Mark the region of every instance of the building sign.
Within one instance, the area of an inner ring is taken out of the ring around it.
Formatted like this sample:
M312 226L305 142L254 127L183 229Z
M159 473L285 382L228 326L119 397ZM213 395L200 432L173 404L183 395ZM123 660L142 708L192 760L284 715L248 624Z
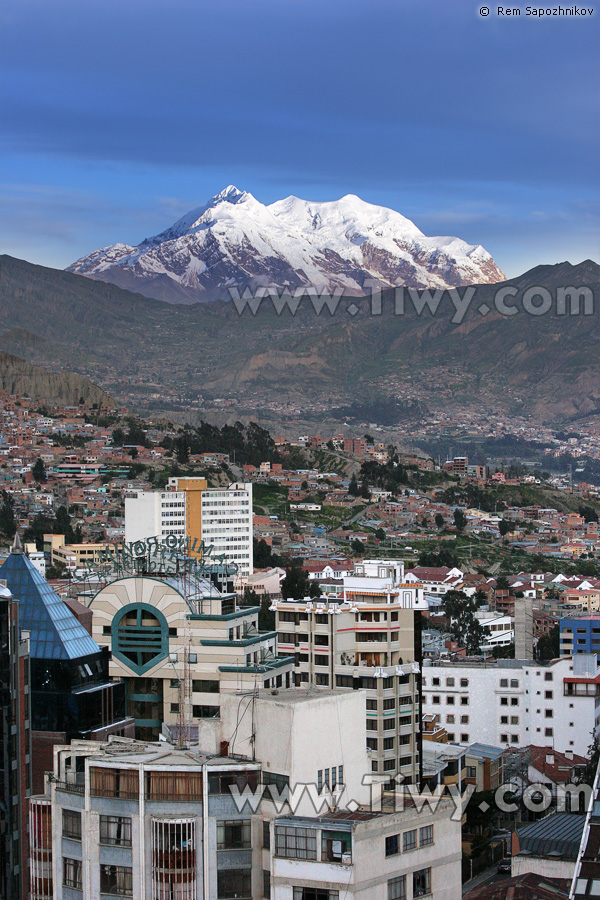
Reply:
M224 555L215 554L213 545L207 545L201 540L184 536L168 535L163 538L153 537L128 543L110 545L98 553L95 560L86 562L83 566L103 577L118 578L134 575L193 575L208 577L214 573L230 576L237 574L238 566Z

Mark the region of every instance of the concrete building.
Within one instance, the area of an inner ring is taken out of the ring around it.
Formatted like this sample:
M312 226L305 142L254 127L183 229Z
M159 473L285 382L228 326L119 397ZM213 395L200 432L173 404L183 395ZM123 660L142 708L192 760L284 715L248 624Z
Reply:
M465 756L466 768L466 782L474 786L476 792L489 791L494 791L504 783L504 764L503 749L483 744L475 743L467 747Z
M575 617L561 618L559 623L560 633L560 656L568 656L580 653L593 654L600 659L600 615L583 615Z
M399 773L409 782L420 781L420 662L420 635L415 624L416 610L426 607L419 583L404 581L404 563L394 560L367 560L356 564L353 574L343 579L343 588L337 596L329 595L326 602L305 599L300 601L284 600L274 603L280 651L294 655L297 686L313 685L318 688L348 687L367 689L367 744L370 754L372 772L392 778Z
M436 662L426 661L423 668L423 712L435 715L448 732L449 740L464 743L478 742L498 747L536 745L552 747L559 751L586 755L591 733L600 734L600 673L595 656L581 654L547 663L519 660Z
M190 555L197 556L202 552L194 547L194 541L213 547L213 555L220 555L237 566L239 576L246 577L253 573L252 483L234 483L225 489L209 489L204 478L169 478L167 491L135 491L125 496L125 541L129 544L155 537L162 541L169 535L188 538L190 542Z
M99 590L89 603L93 616L93 638L111 654L110 675L125 682L128 714L136 720L136 738L156 740L164 723L173 726L201 726L203 733L213 733L212 749L217 746L216 730L222 694L261 687L288 687L293 681L294 657L277 656L277 632L258 632L259 607L238 607L235 593L222 593L209 578L194 574L167 576L152 576L116 577Z
M419 814L413 803L401 804L364 778L368 755L364 743L365 691L292 689L226 696L221 723L223 743L216 754L203 752L198 745L178 748L166 742L154 744L116 739L102 746L81 742L55 750L54 766L45 794L32 799L30 825L32 836L32 900L87 900L118 896L146 900L262 900L409 900L426 896L436 900L456 900L461 890L461 829L453 801L442 797L434 812L426 806Z

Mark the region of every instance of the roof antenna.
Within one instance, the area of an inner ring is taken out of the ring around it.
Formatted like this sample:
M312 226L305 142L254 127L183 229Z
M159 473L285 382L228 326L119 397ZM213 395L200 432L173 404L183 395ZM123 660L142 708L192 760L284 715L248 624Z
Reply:
M19 535L18 531L16 531L14 539L13 544L11 548L11 554L23 554L23 549L21 541Z

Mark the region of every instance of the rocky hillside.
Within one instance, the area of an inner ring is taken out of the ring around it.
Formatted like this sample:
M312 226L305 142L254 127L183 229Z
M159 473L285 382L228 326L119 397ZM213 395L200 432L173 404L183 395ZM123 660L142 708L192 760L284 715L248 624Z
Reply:
M24 360L0 349L0 389L10 394L27 396L41 402L56 402L67 406L78 405L82 400L86 405L115 406L114 402L108 394L86 378L71 372L62 371L57 373L30 364Z

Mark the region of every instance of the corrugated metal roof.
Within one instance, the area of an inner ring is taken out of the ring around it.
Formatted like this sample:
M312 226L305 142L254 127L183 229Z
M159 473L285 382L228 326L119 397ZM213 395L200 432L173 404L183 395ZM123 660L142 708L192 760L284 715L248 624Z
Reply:
M0 567L0 579L6 579L7 586L19 603L19 628L30 632L30 657L40 659L77 659L100 653L100 648L23 552L17 547Z
M536 822L517 830L520 852L526 851L537 856L546 856L557 853L564 857L571 859L577 858L586 817L582 815L566 813L556 813L541 819Z

